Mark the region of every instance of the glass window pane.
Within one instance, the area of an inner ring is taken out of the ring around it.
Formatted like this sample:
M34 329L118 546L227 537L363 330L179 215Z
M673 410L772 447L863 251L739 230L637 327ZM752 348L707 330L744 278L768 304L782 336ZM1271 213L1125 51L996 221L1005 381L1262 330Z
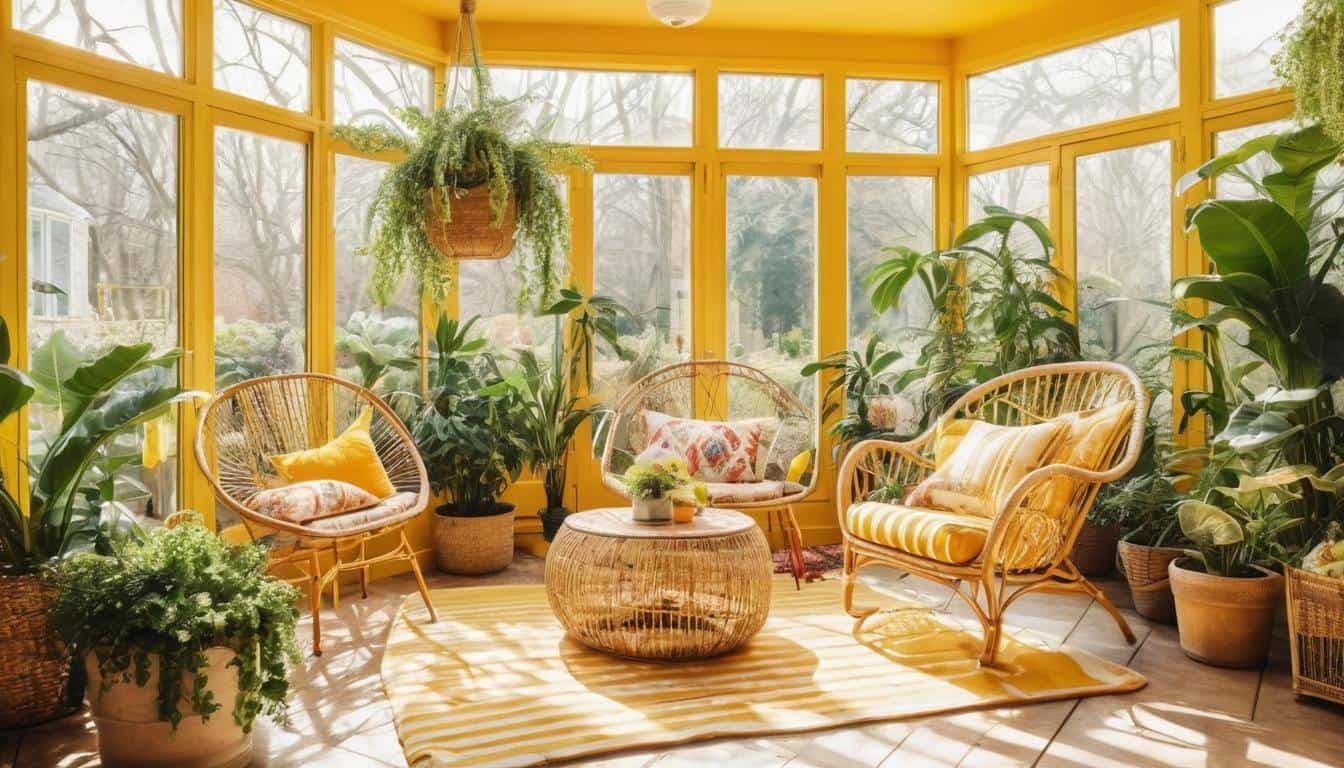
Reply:
M1303 0L1232 0L1213 7L1215 59L1215 96L1219 98L1278 86L1280 82L1275 75L1269 59L1280 49L1278 35L1302 10Z
M220 126L215 132L214 266L215 366L217 387L265 375L305 369L306 293L306 145Z
M727 268L727 328L728 358L759 368L798 394L805 404L815 403L814 380L801 377L800 367L815 359L815 323L817 251L817 181L812 178L728 176L726 199Z
M847 181L847 247L849 299L848 332L851 348L864 347L873 336L879 337L887 347L899 347L907 355L917 354L918 344L907 331L912 328L926 328L931 316L931 307L924 289L914 282L903 292L899 308L876 317L863 278L878 264L891 256L881 250L886 247L902 245L924 253L933 249L935 238L935 212L934 179L929 177L850 176Z
M396 108L416 107L427 113L433 109L434 99L433 71L428 67L342 38L335 38L334 87L335 122L343 124L383 124L404 129L404 125L393 113Z
M939 105L938 84L934 82L858 79L847 79L846 84L846 149L855 152L924 153L938 153Z
M690 179L686 176L599 174L594 177L594 276L596 293L615 298L630 309L635 318L618 329L622 345L635 354L634 362L621 361L606 345L600 345L595 368L596 399L608 401L619 395L626 387L661 366L689 358L691 349L690 286L691 220Z
M531 261L521 259L520 245L504 259L488 260L461 260L458 264L458 316L463 319L479 317L474 331L486 338L491 348L497 352L505 352L522 347L533 348L543 361L549 359L550 349L555 337L555 320L551 317L538 317L534 306L520 306L519 300L524 278L520 265ZM568 200L568 183L562 176L562 194ZM567 271L568 263L562 258L560 268Z
M183 70L181 0L146 0L130 3L119 0L15 0L13 10L15 28L115 60L179 76Z
M29 292L29 362L38 390L30 409L30 457L38 463L58 433L62 417L57 385L78 365L123 344L149 342L162 351L178 345L178 117L31 80L27 89L28 178L27 183L28 258L30 278L57 285L65 296ZM139 515L161 517L176 510L176 431L175 414L138 431L121 435L102 451L93 473L124 459L130 462L116 474L116 503ZM158 451L142 451L144 429L159 436ZM140 376L176 382L176 372L157 369Z
M1172 152L1170 142L1164 141L1079 157L1076 162L1076 223L1079 330L1085 358L1122 361L1151 381L1162 382L1169 390L1154 401L1153 415L1160 425L1169 423L1171 413L1170 386L1171 366L1164 349L1172 337L1169 310L1144 301L1169 301L1171 284L1171 225Z
M310 81L311 31L307 25L256 8L234 0L215 0L213 24L214 86L220 89L295 111L308 112L310 105Z
M971 77L969 81L969 143L972 151L1176 106L1178 97L1178 22L1172 21Z
M591 71L587 70L495 67L489 73L495 95L518 100L523 112L522 121L542 137L579 144L627 146L691 146L694 82L690 73Z
M1003 207L1018 213L1034 216L1049 226L1050 222L1050 167L1048 163L1040 163L1001 169L972 175L968 178L969 188L968 222L973 222L983 217L986 206L994 205ZM1016 226L1010 236L1010 246L1027 250L1036 256L1040 249L1039 242L1033 234L1024 228Z
M335 237L335 269L336 369L338 375L379 391L415 390L419 367L412 362L418 356L420 327L419 299L412 280L407 279L387 307L376 306L368 292L368 279L372 269L371 257L360 251L369 238L373 223L369 218L370 206L389 163L337 153L335 159L333 226ZM375 357L375 366L361 369L356 351Z
M719 146L734 148L761 148L803 150L814 150L820 148L821 78L771 75L723 74L719 78Z

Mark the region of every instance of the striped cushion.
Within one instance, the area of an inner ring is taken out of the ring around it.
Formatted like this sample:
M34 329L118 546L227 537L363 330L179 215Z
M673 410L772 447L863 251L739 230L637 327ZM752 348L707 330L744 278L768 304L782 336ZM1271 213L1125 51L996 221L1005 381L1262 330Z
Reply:
M1029 426L1001 426L974 420L944 462L937 464L936 470L916 487L904 502L910 506L934 508L992 518L1004 498L1025 475L1041 466L1052 453L1064 429L1063 422L1049 421Z
M1065 464L1093 471L1103 469L1102 465L1112 454L1117 444L1125 435L1131 423L1135 405L1132 400L1084 412L1068 414L1055 419L1065 425L1061 438L1047 463ZM1032 506L1049 511L1061 512L1071 505L1078 485L1074 480L1056 476L1045 488L1038 505L1033 498Z
M854 535L864 540L903 551L910 554L952 564L964 564L974 561L984 547L991 521L987 518L897 504L867 501L852 505L846 512L846 527Z

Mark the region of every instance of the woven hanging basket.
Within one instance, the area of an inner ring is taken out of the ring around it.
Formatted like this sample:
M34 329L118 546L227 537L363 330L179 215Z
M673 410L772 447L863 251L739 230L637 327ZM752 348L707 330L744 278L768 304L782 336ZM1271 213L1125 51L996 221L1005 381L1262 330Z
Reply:
M55 593L35 575L0 576L0 728L6 729L30 726L73 712L74 708L65 705L63 698L69 670L69 659L60 650L48 631L46 617Z
M440 196L432 190L428 193L425 232L429 240L445 257L453 259L502 259L513 250L517 226L517 199L511 196L501 221L496 224L494 213L490 207L489 188L483 185L468 190L460 198L454 194L451 204L451 220L444 215Z

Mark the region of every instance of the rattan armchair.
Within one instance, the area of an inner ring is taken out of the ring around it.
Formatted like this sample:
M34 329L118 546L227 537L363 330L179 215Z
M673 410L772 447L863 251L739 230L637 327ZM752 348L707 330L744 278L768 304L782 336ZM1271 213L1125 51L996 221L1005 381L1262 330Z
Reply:
M984 648L979 662L988 667L995 663L1005 610L1019 597L1035 590L1074 591L1088 595L1109 612L1130 644L1136 638L1122 615L1100 589L1085 579L1070 560L1071 550L1101 485L1124 477L1135 465L1142 446L1149 397L1139 378L1126 366L1105 362L1079 362L1037 366L994 378L962 395L927 432L908 442L873 440L858 443L845 458L838 475L837 503L844 544L843 609L858 620L855 628L878 609L854 607L853 593L857 572L870 565L886 565L948 586L971 607L984 629ZM1132 421L1125 435L1112 446L1097 471L1056 463L1029 472L1001 502L979 557L967 565L951 565L862 539L846 526L846 510L878 488L909 488L934 470L933 441L939 426L957 418L972 418L1005 425L1031 425L1066 414L1124 402L1134 402ZM1073 481L1069 503L1045 509L1031 502L1045 492L1051 481L1063 478ZM1047 525L1041 525L1043 515L1055 516Z
M388 405L368 389L333 376L309 372L271 376L242 382L226 388L208 403L198 425L194 454L222 507L238 516L253 539L275 534L271 570L289 567L301 575L288 578L289 582L308 585L312 617L314 654L321 654L320 606L322 592L331 585L333 606L339 606L340 575L354 570L359 572L361 592L366 598L370 566L397 561L408 562L432 621L437 620L420 567L405 532L406 524L426 509L430 496L426 470L409 432ZM397 493L416 493L416 502L393 516L366 516L372 519L333 530L310 527L263 515L251 509L250 502L260 491L284 485L267 457L322 446L336 436L365 408L372 411L370 434L379 457ZM368 555L368 543L379 536L396 541L387 553Z
M667 365L643 377L620 395L600 434L603 441L601 467L604 485L626 498L630 496L618 478L649 442L644 414L652 410L677 417L713 421L723 421L766 417L779 422L757 463L765 478L761 482L735 484L760 498L716 497L712 486L710 505L719 508L766 511L768 527L777 523L790 548L792 570L796 581L803 575L802 538L793 507L816 490L815 431L811 409L785 387L758 368L723 360L697 360Z

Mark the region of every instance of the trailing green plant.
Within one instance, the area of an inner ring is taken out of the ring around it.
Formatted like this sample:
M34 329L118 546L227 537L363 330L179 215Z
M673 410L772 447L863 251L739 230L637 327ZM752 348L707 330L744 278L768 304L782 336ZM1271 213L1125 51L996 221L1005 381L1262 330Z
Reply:
M1344 142L1344 0L1306 0L1294 25L1280 35L1281 47L1272 60L1273 68L1285 85L1293 89L1297 112L1301 119L1320 123L1325 132Z
M403 391L392 396L401 411L410 406L408 417L414 439L427 468L432 489L448 495L451 503L439 508L438 513L459 516L488 516L499 512L497 500L520 473L528 455L524 417L526 410L518 390L509 384L483 338L471 338L475 317L462 324L441 314L435 332L436 349L430 360L429 385L426 394Z
M836 456L859 441L880 436L891 436L890 432L872 423L869 417L869 400L873 397L896 394L898 390L898 382L893 366L903 358L899 350L882 348L878 337L874 336L862 351L842 350L804 366L801 370L801 376L812 377L827 371L833 375L822 395L821 422L826 422L845 409L841 416L833 421L829 431L835 441L833 450Z
M1317 190L1318 172L1339 160L1344 145L1329 138L1318 126L1259 137L1205 164L1182 180L1177 190L1181 194L1200 181L1231 173L1251 183L1257 196L1251 199L1210 199L1187 211L1188 231L1197 232L1215 272L1176 279L1172 294L1178 301L1203 300L1209 309L1175 331L1198 330L1209 389L1183 392L1183 430L1193 415L1206 417L1214 434L1210 442L1215 456L1226 452L1252 465L1259 474L1283 466L1309 466L1313 472L1298 479L1298 495L1282 502L1307 523L1292 534L1299 545L1338 515L1338 498L1314 486L1309 478L1323 476L1344 459L1344 418L1337 412L1330 389L1344 374L1344 292L1327 280L1344 246L1344 220L1323 223L1322 206L1338 189ZM1243 163L1265 153L1278 169L1257 179ZM1260 379L1271 383L1257 391L1251 383ZM1313 239L1313 232L1328 232L1326 236Z
M249 543L230 545L201 525L198 518L170 529L158 528L141 539L118 544L109 555L81 553L54 565L49 576L57 591L48 624L77 660L91 651L96 657L104 691L117 681L146 685L152 657L159 657L157 704L159 719L170 722L175 731L184 716L199 715L204 721L227 706L236 724L249 732L259 713L282 721L286 713L289 669L302 658L295 641L297 589L266 574L270 554L266 546ZM224 646L236 654L230 664L238 670L239 692L234 702L217 702L209 688L207 649ZM184 675L195 675L191 689L183 690ZM190 713L182 712L181 701L190 702Z
M104 464L99 482L89 483L91 469L105 457L105 448L117 435L169 413L173 403L201 395L180 388L172 370L181 354L178 350L157 354L149 343L118 346L103 355L84 362L50 382L61 428L42 457L29 468L30 484L25 514L8 479L0 475L0 573L12 574L32 573L49 561L92 549L108 552L115 537L125 532L129 521L104 512L111 477L118 467ZM38 389L31 378L8 364L11 353L7 324L0 320L0 422L15 414L33 398Z
M374 266L370 281L371 295L381 304L387 304L408 271L417 279L422 295L442 300L452 283L443 255L428 238L424 228L431 214L430 195L436 199L443 216L451 220L454 202L472 188L487 187L495 226L501 226L511 200L516 204L518 250L525 263L522 302L533 301L542 306L551 300L561 272L558 260L570 247L570 222L560 181L554 175L568 168L590 169L592 163L573 145L520 135L519 102L489 97L487 81L479 81L472 105L447 105L428 115L413 107L395 111L413 134L409 137L390 125L338 126L332 134L363 151L397 150L406 156L383 177L366 217L366 228L371 230L365 249L373 258Z
M901 245L883 249L893 256L875 267L864 279L876 312L898 309L904 289L914 281L924 288L933 309L933 319L914 366L898 379L898 390L918 381L925 394L925 416L939 412L946 402L972 384L1038 363L1079 359L1080 345L1076 326L1065 318L1067 310L1054 295L1069 280L1050 260L1055 246L1047 228L1040 220L996 206L986 206L985 217L971 224L956 237L951 250L921 253ZM1011 236L1022 227L1032 234L1041 251L1035 255L1017 247Z

